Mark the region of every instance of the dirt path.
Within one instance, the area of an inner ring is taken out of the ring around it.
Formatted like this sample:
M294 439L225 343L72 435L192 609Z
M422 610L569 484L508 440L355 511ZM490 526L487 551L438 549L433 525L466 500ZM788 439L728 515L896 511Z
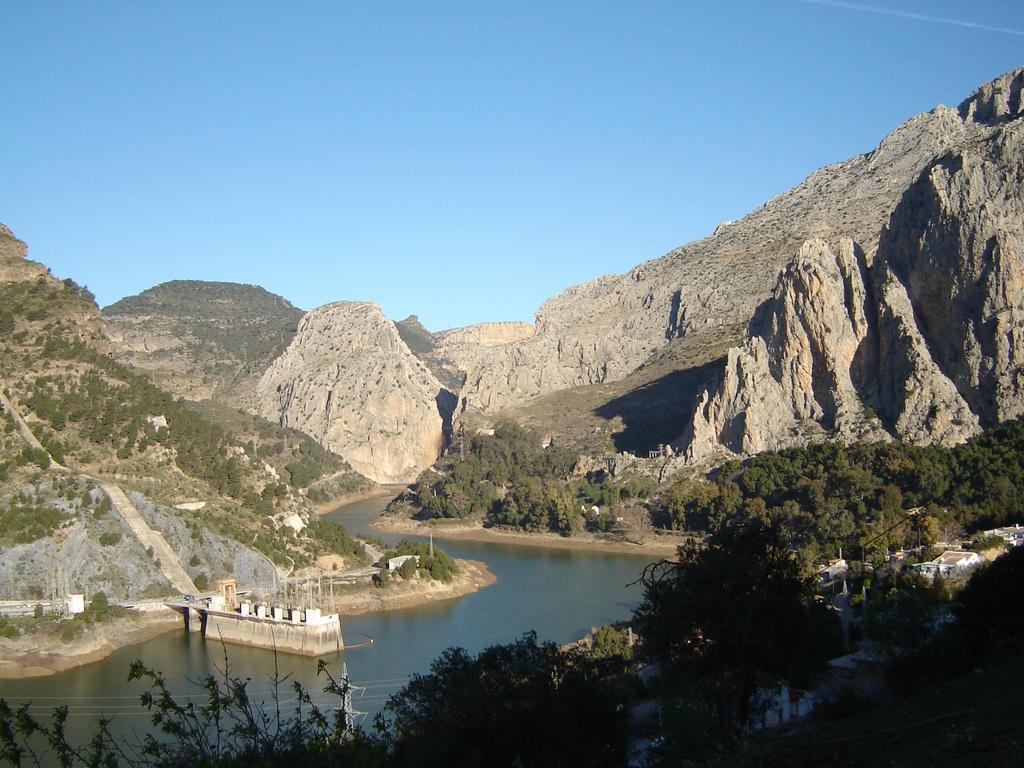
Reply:
M155 531L148 525L120 487L111 483L105 483L96 478L91 478L98 481L101 488L110 499L114 508L122 517L146 550L152 547L153 556L159 560L160 569L176 590L188 594L194 593L198 590L184 569L177 555L159 532ZM26 423L15 405L3 392L4 386L0 381L0 403L6 412L10 413L22 438L34 449L46 451ZM50 457L51 469L68 469Z
M100 483L100 487L110 499L115 510L120 514L142 545L148 550L152 548L153 556L157 559L161 571L176 590L184 594L195 594L198 590L183 567L177 555L167 542L163 535L149 526L121 488L111 483Z

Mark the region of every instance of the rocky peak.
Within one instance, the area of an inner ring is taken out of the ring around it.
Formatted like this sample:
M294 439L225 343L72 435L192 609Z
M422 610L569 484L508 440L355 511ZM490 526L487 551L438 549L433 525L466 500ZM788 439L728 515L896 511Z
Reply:
M104 354L110 354L111 348L107 328L101 318L91 293L70 279L58 280L46 266L27 258L28 248L26 243L18 239L8 227L0 225L0 315L9 311L20 318L17 326L20 331L31 333L31 339L41 333L59 332L62 336L82 341Z
M49 276L49 270L42 265L27 259L28 247L26 243L18 239L8 227L0 224L0 283L27 282L41 277L45 279Z
M981 124L993 125L1020 117L1024 112L1024 103L1021 92L1024 87L1024 67L1006 73L982 86L959 106L959 115L965 121Z
M624 378L669 343L745 325L759 306L772 295L775 278L803 243L817 237L832 244L844 238L864 244L869 258L890 215L909 186L940 157L989 135L994 127L981 121L985 115L1019 111L1019 72L1005 76L980 89L972 112L941 106L911 118L882 140L875 150L815 171L796 187L769 200L763 206L705 238L686 245L620 275L608 275L567 289L538 309L534 335L505 345L464 350L457 360L467 380L461 392L464 407L488 413L527 401L541 394L576 386L609 382Z
M890 436L918 444L953 444L1024 412L1024 121L1004 120L984 132L975 133L928 164L907 187L872 247L871 264L851 239L832 246L821 240L808 240L782 272L771 299L759 307L742 346L730 350L724 372L704 391L677 447L692 461L703 461L723 453L746 454L826 437L848 440ZM982 105L1014 104L1009 89L1022 83L1019 71L983 88L975 98Z
M310 434L328 448L344 457L357 471L380 483L410 482L441 454L449 429L454 399L402 340L394 323L386 318L377 304L368 302L338 302L320 307L304 316L290 345L265 373L257 385L256 408L261 415Z

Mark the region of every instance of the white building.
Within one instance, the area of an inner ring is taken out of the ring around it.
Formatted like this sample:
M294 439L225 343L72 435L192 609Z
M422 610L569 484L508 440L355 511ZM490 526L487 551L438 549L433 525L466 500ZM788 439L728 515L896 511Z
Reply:
M416 565L419 566L420 560L419 555L403 555L391 558L387 561L387 566L389 571L396 571L401 568L404 563L410 559L415 560Z
M968 551L947 550L933 560L912 566L914 570L918 571L927 578L934 578L938 576L946 577L954 574L963 572L979 564L981 560L977 553Z
M1019 546L1024 545L1024 527L1019 524L1011 526L991 529L979 532L979 537L997 536L1005 541L1012 546Z
M841 558L829 561L819 569L818 574L819 583L827 584L840 578L845 577L848 571L848 564L845 559Z
M69 614L74 615L83 613L85 609L84 594L78 593L68 593L66 599L66 609Z

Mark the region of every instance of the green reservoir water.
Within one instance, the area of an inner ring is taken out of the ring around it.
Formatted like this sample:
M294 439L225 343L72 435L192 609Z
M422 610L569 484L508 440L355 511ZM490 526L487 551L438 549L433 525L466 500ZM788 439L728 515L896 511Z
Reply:
M343 632L351 644L358 632L375 638L372 645L325 658L336 671L344 658L353 684L367 687L365 693L353 700L356 708L373 716L413 673L428 671L430 662L449 646L459 645L474 653L492 644L510 641L532 628L541 639L564 643L586 633L590 627L626 618L641 598L639 586L627 587L654 557L553 550L502 544L438 540L434 542L456 557L485 561L498 582L476 593L441 604L343 619ZM137 658L163 673L171 690L186 695L197 691L193 682L224 664L224 649L196 635L176 631L116 652L103 661L49 677L18 681L0 681L0 696L13 704L28 701L41 713L61 703L71 707L71 729L79 734L87 734L100 713L115 717L115 730L120 733L145 732L149 722L137 698L145 686L126 681L130 663ZM227 645L228 662L236 675L251 679L248 690L257 695L270 696L275 656L267 651ZM356 533L368 533L395 543L403 537L383 534L369 528L389 499L373 498L343 506L329 515ZM318 695L325 681L316 677L317 660L280 654L277 658L279 675L289 677L283 696L290 698L290 682L296 679ZM335 705L337 700L322 695L314 696L322 706Z

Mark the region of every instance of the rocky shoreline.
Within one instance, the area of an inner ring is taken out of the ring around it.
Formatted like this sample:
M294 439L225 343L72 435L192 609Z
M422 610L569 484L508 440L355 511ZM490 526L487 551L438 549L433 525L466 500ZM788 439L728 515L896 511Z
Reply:
M336 595L329 609L339 613L342 617L361 615L374 612L396 610L455 599L489 586L498 580L488 569L485 562L458 559L456 563L459 569L450 583L417 577L408 581L396 576L386 587L359 591L350 594Z
M423 536L432 535L439 538L510 544L524 546L597 552L672 556L684 539L675 537L668 541L646 540L642 542L634 542L618 538L605 537L599 534L583 533L568 537L550 533L531 533L510 531L494 528L484 528L480 523L424 521L382 515L371 527L384 532L409 534Z
M65 643L51 636L44 637L25 635L15 639L0 639L0 679L17 679L48 676L76 667L102 660L120 648L151 640L159 635L182 627L182 616L170 608L156 611L149 611L90 626L79 639ZM47 648L42 647L41 640L53 640L55 644Z
M52 636L24 635L15 639L0 639L0 680L48 676L76 667L102 660L118 649L150 640L165 632L182 629L182 617L175 610L163 608L90 626L81 638L65 643ZM496 582L496 578L482 561L456 560L459 569L450 583L418 578L406 581L397 577L385 588L365 586L346 594L336 595L333 604L324 607L344 617L409 608L458 598L477 591Z
M316 514L321 516L335 511L340 507L356 502L379 497L394 497L406 489L406 485L386 485L376 484L370 488L347 494L340 495L322 503L316 504L310 501L310 506Z

